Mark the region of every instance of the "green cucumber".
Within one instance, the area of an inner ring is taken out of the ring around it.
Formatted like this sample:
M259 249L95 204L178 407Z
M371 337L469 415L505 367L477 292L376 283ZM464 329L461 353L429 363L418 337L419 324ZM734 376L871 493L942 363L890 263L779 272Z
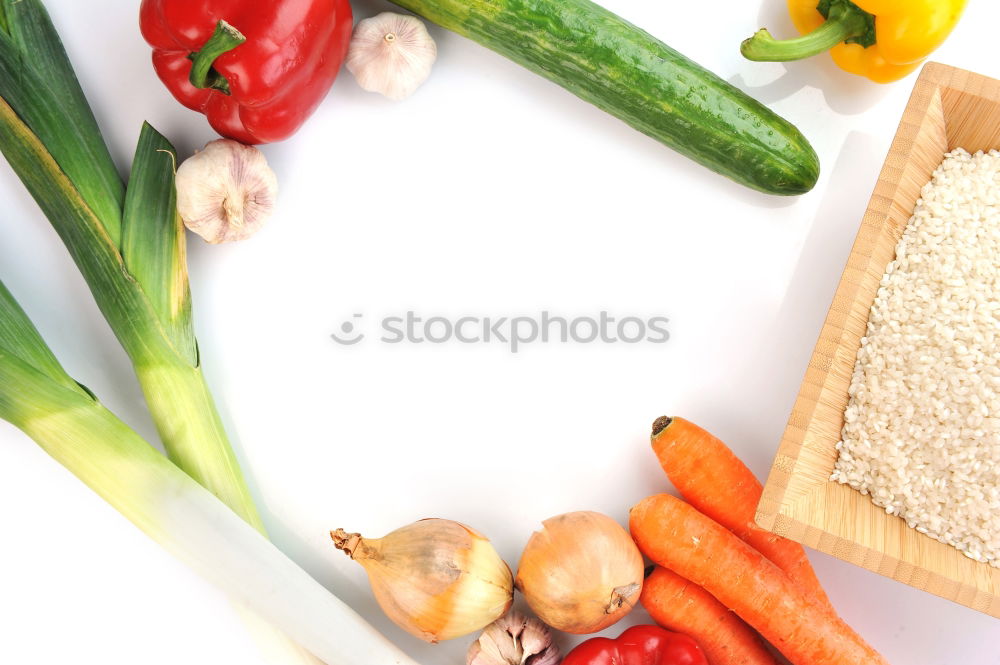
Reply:
M772 194L795 195L810 191L818 179L819 165L815 151L797 128L751 97L622 18L588 0L393 0L396 4L499 53L554 82L646 134L716 172L753 189Z

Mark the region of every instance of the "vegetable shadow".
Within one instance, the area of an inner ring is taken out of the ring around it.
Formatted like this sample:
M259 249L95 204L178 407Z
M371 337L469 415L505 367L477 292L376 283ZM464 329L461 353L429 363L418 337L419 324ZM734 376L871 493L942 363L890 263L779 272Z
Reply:
M847 135L835 159L830 160L829 180L822 191L822 198L814 207L814 217L799 220L809 228L802 238L798 258L788 267L785 292L775 294L768 320L763 319L751 329L733 331L732 339L744 348L739 361L727 367L726 380L706 383L700 400L689 404L688 412L711 414L713 431L736 433L744 442L744 461L762 481L766 478L810 359L858 230L881 164L883 142L871 135L853 131ZM835 577L828 574L820 578L829 585ZM810 559L816 562L815 552L810 552Z
M268 502L255 479L261 470L254 467L244 453L239 426L231 417L224 395L218 395L218 406L225 429L230 435L231 445L242 468L255 505L267 530L267 538L281 551L338 599L360 615L379 632L418 662L430 662L434 657L434 645L422 641L407 633L390 620L374 599L367 578L360 566L335 549L327 530L317 530L304 533L287 524Z
M882 142L870 135L854 131L848 134L830 171L830 180L788 282L788 286L771 322L746 340L749 351L739 367L734 367L731 381L712 396L716 412L725 413L735 432L737 427L760 455L772 460L785 427L865 211L882 162ZM864 625L870 618L869 608L877 605L894 583L827 554L807 549L809 558L836 606L850 624ZM875 643L876 648L888 646Z
M468 53L474 60L456 58L451 50L455 44L467 42L466 38L425 20L429 31L437 42L439 57L436 67L440 70L446 67L467 68L471 71L487 71L490 79L496 86L508 89L510 94L547 104L549 108L562 114L564 131L584 135L599 135L601 141L611 141L642 155L648 155L667 178L676 173L689 174L701 181L710 182L715 196L736 200L745 205L766 209L779 209L793 205L800 197L768 194L751 189L709 169L637 130L614 116L583 100L543 77L480 45ZM385 0L357 0L354 4L356 21L384 11L410 13ZM362 91L352 80L350 85L341 86L337 94L352 95L358 104L370 104L377 108L384 107L383 100ZM447 105L447 92L433 88L433 79L419 95L437 94L437 103ZM528 121L528 116L511 115L511 122ZM522 109L517 113L528 113Z
M880 142L872 136L853 130L846 137L830 174L830 179L807 236L772 325L761 336L762 342L739 371L734 385L740 394L760 395L760 402L749 401L744 406L758 416L749 420L759 420L759 415L766 411L774 411L772 439L775 444L779 439L840 280L880 170L883 156L879 150ZM732 407L740 410L744 407L735 402Z
M885 98L892 86L872 82L839 69L828 54L821 54L804 60L780 63L785 69L785 73L770 83L759 86L749 86L741 74L731 77L728 82L742 89L763 103L770 104L784 99L807 87L817 88L822 92L826 103L832 110L843 115L857 115L868 110ZM762 5L758 18L758 28L767 27L776 38L789 38L798 35L783 0L767 0Z

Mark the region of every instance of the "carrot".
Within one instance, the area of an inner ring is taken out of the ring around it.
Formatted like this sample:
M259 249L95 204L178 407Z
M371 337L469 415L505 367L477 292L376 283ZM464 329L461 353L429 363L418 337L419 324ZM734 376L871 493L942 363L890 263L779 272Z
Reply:
M701 587L667 569L657 566L646 579L639 600L655 622L669 630L689 635L696 641L705 653L711 665L776 665L776 661L763 644L757 634L737 616Z
M760 528L755 522L755 513L764 488L750 470L725 443L700 427L682 418L661 417L654 422L651 440L653 449L669 479L688 503L734 533L773 562L803 589L829 605L829 601L801 545Z
M630 511L630 531L641 551L658 564L701 586L755 629L795 665L887 665L887 661L824 604L813 598L792 581L790 577L755 549L738 538L730 531L676 497L661 493L644 499Z

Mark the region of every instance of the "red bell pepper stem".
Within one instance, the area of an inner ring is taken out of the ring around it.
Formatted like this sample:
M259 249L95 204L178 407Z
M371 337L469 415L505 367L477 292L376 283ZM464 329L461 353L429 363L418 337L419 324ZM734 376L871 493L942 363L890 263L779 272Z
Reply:
M152 61L157 74L178 101L190 109L204 113L218 133L247 144L276 142L290 137L326 97L347 53L353 25L350 0L142 0L140 4L140 26L144 37L153 47ZM0 7L10 5L11 0L0 0Z
M213 34L200 50L189 56L193 63L190 71L189 78L191 84L200 89L211 88L219 91L227 95L231 94L228 80L213 68L213 64L218 57L244 43L247 39L241 32L224 20L219 20Z

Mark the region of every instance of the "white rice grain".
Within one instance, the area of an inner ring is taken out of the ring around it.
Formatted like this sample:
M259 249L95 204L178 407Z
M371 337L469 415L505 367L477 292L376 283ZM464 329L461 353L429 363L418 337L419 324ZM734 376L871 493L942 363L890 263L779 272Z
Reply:
M875 504L904 519L912 527L958 549L971 558L1000 567L1000 300L1000 152L970 154L959 149L949 154L927 184L880 283L855 365L833 479L869 495Z

